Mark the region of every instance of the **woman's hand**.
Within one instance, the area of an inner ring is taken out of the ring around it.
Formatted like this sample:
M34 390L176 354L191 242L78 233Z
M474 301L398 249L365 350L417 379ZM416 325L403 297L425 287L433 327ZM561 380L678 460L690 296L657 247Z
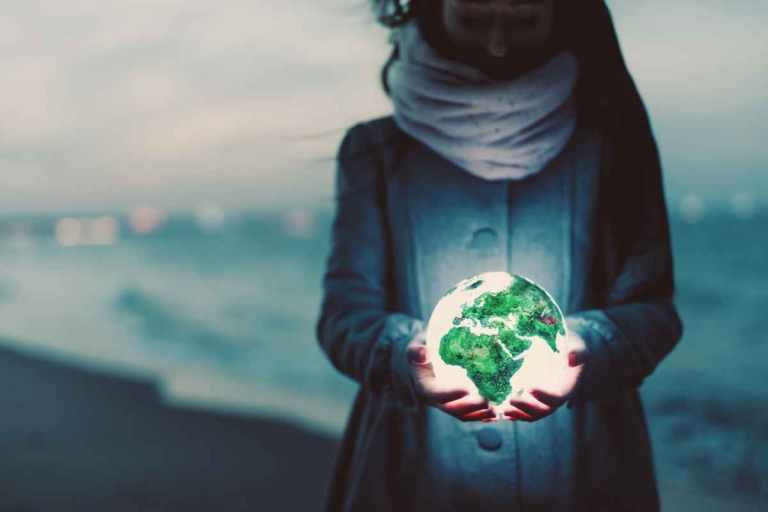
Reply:
M427 352L423 334L418 334L409 344L406 350L411 372L411 377L418 393L429 404L463 421L473 421L488 420L496 417L496 413L491 407L488 401L476 393L462 387L448 386L438 383L435 377L432 363L428 359Z
M551 414L571 397L583 369L585 360L586 348L584 340L576 333L569 330L566 342L567 360L559 368L559 372L550 383L535 385L521 395L508 400L509 407L504 409L503 413L505 417L511 420L536 421Z

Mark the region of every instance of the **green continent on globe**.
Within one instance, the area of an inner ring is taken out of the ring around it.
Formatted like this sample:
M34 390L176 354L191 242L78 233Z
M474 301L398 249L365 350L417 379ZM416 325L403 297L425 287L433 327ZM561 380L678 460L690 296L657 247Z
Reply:
M467 370L468 375L477 386L481 395L491 401L498 404L508 395L511 390L509 380L523 363L519 360L514 360L499 343L496 336L485 334L473 334L468 327L454 327L442 338L439 353L443 360L448 364L461 366Z
M465 369L483 397L495 404L501 403L511 390L510 379L523 364L522 359L517 357L532 345L531 337L540 336L554 352L558 352L556 345L557 334L565 334L564 323L558 308L542 290L535 285L523 279L517 279L512 286L499 292L487 292L477 297L472 304L463 306L461 315L453 320L454 326L441 339L439 353L445 364L460 366ZM475 334L466 325L460 325L464 320L487 329L495 329L494 333ZM511 328L504 320L515 320Z

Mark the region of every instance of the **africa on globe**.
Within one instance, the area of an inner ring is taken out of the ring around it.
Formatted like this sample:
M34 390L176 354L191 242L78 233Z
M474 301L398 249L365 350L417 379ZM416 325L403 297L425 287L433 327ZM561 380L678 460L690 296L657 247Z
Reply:
M475 390L496 408L514 394L520 394L535 383L541 384L556 378L558 368L566 365L565 346L566 329L562 312L550 294L530 279L505 272L485 272L463 280L445 294L436 305L428 322L426 337L428 356L433 365L435 377L443 383L459 385Z

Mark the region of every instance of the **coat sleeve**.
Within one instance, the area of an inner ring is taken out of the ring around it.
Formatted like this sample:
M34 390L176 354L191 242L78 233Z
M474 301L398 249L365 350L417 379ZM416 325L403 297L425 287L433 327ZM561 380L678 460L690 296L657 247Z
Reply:
M586 342L586 363L569 405L576 401L611 399L641 384L676 345L682 336L683 326L674 303L674 281L670 234L659 155L644 106L638 102L638 115L632 116L636 121L629 126L626 116L618 120L613 132L613 140L606 155L608 173L600 192L600 251L599 269L605 277L600 295L603 299L602 307L566 315L566 325L580 334Z
M367 141L363 124L357 124L347 130L337 151L335 183L335 212L331 232L331 245L322 282L323 292L319 314L315 327L317 340L335 368L356 381L364 388L375 393L387 393L404 407L416 407L417 397L409 371L405 348L411 339L426 330L422 320L391 309L389 305L393 290L391 275L391 248L386 220L383 210L383 190L382 171L373 146Z

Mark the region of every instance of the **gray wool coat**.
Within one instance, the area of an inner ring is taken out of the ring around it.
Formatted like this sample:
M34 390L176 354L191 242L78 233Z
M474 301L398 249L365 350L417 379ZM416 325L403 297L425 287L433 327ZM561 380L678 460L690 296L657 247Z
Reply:
M336 369L360 383L344 434L326 504L327 511L453 510L512 511L658 511L659 503L647 424L637 388L681 338L682 325L673 302L673 276L668 224L658 152L647 124L634 131L625 129L619 116L607 116L608 123L580 123L564 152L541 173L522 180L487 181L467 173L406 134L387 116L358 123L346 131L337 154L336 211L323 283L324 293L316 328L317 339ZM432 310L444 292L466 277L495 269L526 275L547 289L564 311L568 328L578 330L587 343L587 362L571 400L540 421L463 422L424 403L414 390L404 350L417 331L424 330Z

